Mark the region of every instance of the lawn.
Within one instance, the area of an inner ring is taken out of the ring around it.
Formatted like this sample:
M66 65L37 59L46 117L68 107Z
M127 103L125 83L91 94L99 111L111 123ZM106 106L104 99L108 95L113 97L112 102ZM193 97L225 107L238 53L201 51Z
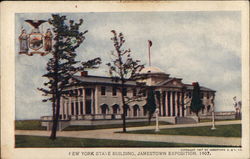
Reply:
M16 121L15 122L15 129L18 130L46 130L46 127L41 126L41 121L37 120L18 120ZM118 128L122 128L122 124L112 124L108 125L96 125L90 126L92 125L86 126L70 126L64 129L63 131L72 131L89 130L101 129ZM145 122L132 122L126 123L126 127L134 127L145 126L149 126L147 121ZM171 123L165 122L159 122L160 125L167 125ZM150 126L151 125L155 125L155 122L151 122Z
M241 124L234 124L232 125L218 125L215 130L211 130L211 126L193 127L179 128L161 129L160 132L155 132L155 130L145 130L129 131L126 133L143 134L150 134L169 135L180 135L199 136L208 136L227 137L241 137Z
M72 131L89 130L101 129L118 128L122 128L122 124L112 124L108 125L100 125L84 126L70 126L64 129L63 131ZM145 126L149 126L148 123L149 122L128 122L127 124L126 122L126 127L136 127ZM159 122L160 125L167 125L171 123L163 122ZM155 125L155 122L151 122L151 126Z
M216 119L216 121L239 121L241 120L233 119ZM212 122L212 120L210 119L200 119L201 124L203 122Z
M37 147L41 148L44 147L228 147L226 146L210 145L190 144L174 143L154 142L133 141L118 140L98 139L93 139L77 138L63 137L59 137L54 141L50 140L48 137L32 136L16 135L15 137L16 141L15 139L16 148L20 148Z
M15 123L15 129L18 130L46 130L46 127L41 126L41 122L38 120L16 120Z

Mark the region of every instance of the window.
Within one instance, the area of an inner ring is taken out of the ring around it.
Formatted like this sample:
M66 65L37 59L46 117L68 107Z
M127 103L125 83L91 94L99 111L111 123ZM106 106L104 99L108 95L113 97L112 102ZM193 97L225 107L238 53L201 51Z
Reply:
M91 114L91 109L92 103L91 105L91 100L86 100L85 110L86 114Z
M75 103L76 107L76 115L80 114L79 113L78 102Z
M211 106L209 104L207 107L207 112L210 112Z
M208 100L209 98L209 94L208 92L206 97L207 97Z
M91 88L87 88L85 89L86 95L87 96L91 96Z
M204 112L205 108L205 105L203 105L202 108L202 114L206 113Z
M105 95L106 93L106 87L102 86L104 87L101 87L101 95Z
M83 114L83 102L81 100L80 105L80 114Z
M127 88L123 88L122 90L123 96L127 96Z
M112 109L113 107L113 114L117 114L118 113L119 105L115 104L116 105L113 105Z
M201 93L200 96L201 99L203 99L204 95L204 93Z
M135 87L133 90L133 96L136 96L137 94L137 89Z
M125 116L128 116L128 114L130 110L130 109L129 105L125 105Z
M142 92L144 97L146 97L146 90L142 90L144 91Z
M72 95L73 97L73 90L71 90L69 92L71 97Z
M101 110L102 114L107 114L108 106L109 105L104 104L102 105L101 106Z
M118 88L114 87L112 89L112 94L113 96L117 96L117 89Z
M138 105L134 105L133 108L133 116L138 116L138 114L140 110Z
M146 106L147 105L143 106L143 115L146 116L147 114L147 110Z
M81 94L78 95L82 95L83 94L83 90L81 89L79 89L79 93Z

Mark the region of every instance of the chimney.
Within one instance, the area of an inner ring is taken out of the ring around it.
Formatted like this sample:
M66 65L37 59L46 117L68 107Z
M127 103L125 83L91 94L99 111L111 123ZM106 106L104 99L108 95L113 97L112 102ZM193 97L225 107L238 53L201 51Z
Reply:
M198 83L196 82L194 82L193 81L192 86L194 86Z
M88 76L88 71L82 71L81 74L81 76Z

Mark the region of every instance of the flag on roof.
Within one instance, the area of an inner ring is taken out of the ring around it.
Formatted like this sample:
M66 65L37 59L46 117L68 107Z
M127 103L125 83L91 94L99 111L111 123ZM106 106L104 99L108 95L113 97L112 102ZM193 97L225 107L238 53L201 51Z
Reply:
M150 40L148 40L149 46L150 48L152 45L152 41Z

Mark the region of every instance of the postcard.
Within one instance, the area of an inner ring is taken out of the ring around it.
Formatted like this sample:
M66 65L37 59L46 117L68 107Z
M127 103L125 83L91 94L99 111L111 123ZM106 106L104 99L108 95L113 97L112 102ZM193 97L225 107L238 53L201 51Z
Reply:
M1 7L1 114L1 157L5 159L24 158L61 158L136 158L249 158L249 23L249 9L248 2L230 1L231 2L174 1L158 2L152 1L136 2L101 1L67 2L2 2Z

